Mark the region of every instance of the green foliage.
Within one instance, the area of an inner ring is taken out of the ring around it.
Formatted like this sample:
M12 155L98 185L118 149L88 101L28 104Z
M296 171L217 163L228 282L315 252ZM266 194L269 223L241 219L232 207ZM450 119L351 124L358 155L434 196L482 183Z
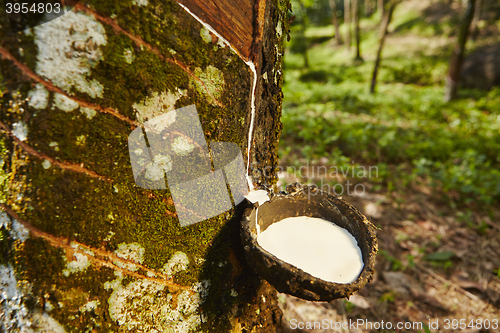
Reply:
M431 333L431 332L428 326L423 322L422 323L424 330L425 333Z
M380 302L388 302L393 303L395 301L395 297L394 292L390 291L385 293L380 297Z
M487 91L461 89L457 100L447 103L443 103L443 88L450 52L450 45L444 45L431 49L429 45L432 36L439 40L442 36L411 29L402 29L406 25L424 25L425 21L421 16L401 8L394 21L395 33L388 38L410 39L409 48L388 43L379 75L378 94L372 95L368 91L374 62L367 61L355 67L344 51L332 48L331 41L307 49L311 65L309 70L304 69L302 56L288 52L285 58L285 74L283 114L283 126L280 155L284 164L299 164L306 160L317 161L326 157L329 163L358 163L378 166L378 177L369 181L379 183L390 191L401 190L418 182L433 188L453 205L458 203L492 205L500 201L500 92L500 88ZM377 44L377 34L367 25L376 23L365 19L361 24L363 31L362 48L367 56L374 55ZM323 36L334 27L311 27L302 34L310 40ZM452 25L454 17L439 22L445 31L448 24ZM475 226L478 232L483 232L487 226Z
M315 25L320 25L329 24L331 20L331 12L329 4L329 0L291 0L292 8L293 15L295 15L296 19L295 23L301 24L305 19Z
M7 188L9 177L9 175L4 169L6 162L9 158L7 148L6 150L5 144L2 137L1 139L0 137L0 203L5 203L7 198L6 194L7 192Z
M432 253L426 256L425 259L429 261L446 261L454 257L455 255L455 253L451 251L441 251L443 252L438 252Z
M352 303L348 301L344 300L344 304L346 312L349 314L354 310L356 306Z
M429 254L424 257L424 259L430 262L434 266L438 266L442 267L446 269L453 267L453 263L451 259L456 255L454 252L450 251L442 251L440 252L436 252Z
M290 51L295 53L302 54L306 52L309 47L307 40L307 38L302 34L299 33L292 39L290 47Z
M328 73L324 70L319 70L315 71L310 71L306 72L300 76L300 80L303 82L327 82L328 78Z
M402 262L398 259L389 254L388 251L384 250L380 250L379 253L387 260L391 263L391 267L392 271L394 271L403 270L404 268Z

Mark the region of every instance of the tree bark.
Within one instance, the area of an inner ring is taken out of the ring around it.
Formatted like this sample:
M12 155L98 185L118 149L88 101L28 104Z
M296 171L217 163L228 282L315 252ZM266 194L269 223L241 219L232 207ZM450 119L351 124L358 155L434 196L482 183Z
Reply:
M468 0L468 3L466 11L459 28L458 38L451 58L447 77L446 78L446 84L444 98L443 97L444 102L448 102L456 97L457 88L459 83L462 65L465 52L465 47L469 33L472 17L473 19L476 0Z
M344 16L345 36L345 43L347 50L349 50L351 45L351 21L350 17L351 15L350 0L344 0Z
M337 14L336 0L331 0L329 1L332 14L332 23L334 27L335 31L335 38L337 46L342 44L342 40L339 28L339 24Z
M0 284L8 291L0 296L0 331L95 332L273 332L281 319L276 290L254 273L245 261L239 233L244 203L208 220L184 227L180 226L170 189L144 189L136 185L129 156L128 139L130 133L148 120L182 107L195 104L206 142L223 141L239 145L253 184L271 185L276 181L277 151L281 126L283 33L288 30L286 0L251 0L238 2L185 0L180 4L174 1L138 0L125 3L108 0L83 0L71 11L49 22L21 32L13 32L5 15L0 17ZM183 155L190 143L181 137L178 154Z
M361 0L354 0L353 2L354 8L353 12L354 12L355 35L356 47L356 52L355 61L363 61L363 58L361 57L360 42L360 28L359 24L360 16L360 8L359 1Z
M392 1L388 4L388 8L384 9L384 16L383 14L380 30L380 34L379 45L378 49L371 82L370 93L375 93L376 89L376 84L379 66L380 66L383 47L387 33L388 27L390 23L394 9L397 3L396 1Z

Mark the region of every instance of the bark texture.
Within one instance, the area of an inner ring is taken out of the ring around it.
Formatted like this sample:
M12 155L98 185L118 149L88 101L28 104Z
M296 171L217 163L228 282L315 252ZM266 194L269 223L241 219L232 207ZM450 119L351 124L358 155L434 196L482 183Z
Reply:
M0 298L0 331L13 332L241 332L273 332L281 316L274 288L254 274L245 261L240 241L240 218L245 207L239 206L210 220L180 228L170 190L145 190L135 185L128 152L128 134L147 120L183 106L196 105L207 141L234 142L241 147L245 163L250 152L250 169L254 183L272 184L276 179L277 148L281 125L283 32L287 31L287 2L281 0L228 2L223 14L213 12L217 6L209 2L158 0L111 1L87 0L79 3L74 10L43 25L17 33L12 33L6 16L0 17L0 253L0 284L5 291ZM212 32L189 12L207 24L214 17L225 19ZM236 19L239 29L229 29Z

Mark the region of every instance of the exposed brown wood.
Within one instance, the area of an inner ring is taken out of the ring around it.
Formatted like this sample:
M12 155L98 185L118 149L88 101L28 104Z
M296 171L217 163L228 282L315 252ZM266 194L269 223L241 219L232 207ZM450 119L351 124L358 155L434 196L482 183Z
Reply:
M178 0L176 1L186 7L194 14L204 22L208 24L233 46L243 59L247 60L251 57L254 34L254 26L253 22L255 3L253 0ZM257 3L265 3L265 0L261 0Z
M266 0L256 0L255 4L253 24L254 29L253 32L253 39L251 52L250 56L250 60L251 60L255 63L257 67L260 67L260 60L261 60L259 56L262 48L262 41L264 28L265 16L266 4Z

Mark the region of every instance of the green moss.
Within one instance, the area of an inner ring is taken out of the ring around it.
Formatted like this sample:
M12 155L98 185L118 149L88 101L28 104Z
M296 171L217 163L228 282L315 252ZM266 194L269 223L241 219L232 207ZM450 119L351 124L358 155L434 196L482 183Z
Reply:
M2 72L0 72L0 98L3 97L3 96L6 92L6 87L3 85L5 85L4 78L2 74Z
M19 248L15 253L16 266L16 271L22 278L26 279L36 285L40 293L36 296L44 295L41 292L47 291L61 279L61 273L66 264L63 259L64 253L62 249L52 247L46 240L39 238L28 238Z
M5 227L1 227L0 230L0 265L7 265L7 264L12 262L13 260L13 253L12 251L13 241Z
M49 112L40 112L30 119L29 125L30 131L30 137L33 137L32 144L38 150L46 155L51 156L70 163L81 164L101 175L113 179L131 180L128 152L128 126L123 122L108 114L97 113L90 122L84 114L76 110L68 113L56 109ZM83 135L85 139L85 144L78 145L77 141ZM58 142L58 151L50 146L51 142Z
M155 15L151 16L149 12L142 12L143 9L127 12L124 6L119 12L114 12L121 26L127 26L127 30L131 31L144 39L144 30L152 30L155 34L153 40L157 41L159 51L167 58L172 57L170 50L175 50L175 59L190 68L215 69L225 74L223 79L219 78L217 82L224 81L231 89L221 94L222 102L227 105L226 110L233 114L236 109L240 114L249 108L240 107L240 100L244 98L248 107L248 87L241 87L241 77L249 77L248 69L244 74L241 70L246 67L241 60L228 48L218 48L214 50L211 43L204 42L200 35L201 25L194 20L174 2L153 3L147 8L155 8ZM92 78L96 79L106 87L106 102L131 118L134 116L131 107L134 103L143 100L152 92L174 91L178 88L186 90L188 82L192 80L181 68L161 59L155 54L145 49L141 50L131 44L130 39L123 35L116 35L110 27L106 27L108 34L108 44L103 48L104 60L93 71ZM206 93L190 91L188 95L189 104L196 104L199 111L207 102ZM136 57L132 64L127 64L123 56L124 50L134 47ZM101 7L98 3L90 2L99 11ZM210 86L212 81L208 80L206 85ZM209 106L211 114L214 107ZM148 29L148 24L155 28ZM221 90L213 89L215 93ZM107 9L102 8L106 14ZM180 100L177 105L182 105Z
M209 323L219 322L217 329L229 328L229 318L219 319L216 314L230 314L231 307L239 301L229 291L237 270L227 259L239 243L239 211L235 209L200 223L182 228L171 212L175 210L169 190L144 190L135 185L128 155L128 136L133 128L113 116L99 112L90 120L78 110L67 113L55 108L35 112L25 104L25 113L29 129L28 144L41 153L59 161L77 164L113 180L109 183L84 174L62 169L54 164L46 170L42 165L43 160L29 155L15 164L16 177L26 176L24 196L25 205L17 210L23 220L50 234L113 253L121 243L137 243L146 250L143 263L147 268L160 270L177 250L186 253L190 260L189 269L174 275L175 282L188 286L203 279L209 279L212 298L206 303L213 309L224 303L222 308L207 313ZM108 43L102 47L103 59L92 70L89 80L95 79L104 86L103 98L92 100L87 95L72 91L81 99L114 109L132 119L136 119L133 106L156 93L186 89L186 94L177 101L175 107L196 104L207 140L233 142L245 148L249 125L250 95L252 77L247 65L227 47L223 48L200 35L202 26L173 1L154 0L146 7L136 6L130 1L112 3L94 0L82 2L91 6L101 15L115 19L120 25L157 48L167 61L147 48L137 47L130 38L105 25ZM96 332L119 331L108 312L108 300L113 291L104 289L104 283L117 279L112 269L92 266L81 272L72 272L67 278L61 273L66 267L65 252L40 239L30 238L14 252L3 251L13 246L0 229L0 252L15 255L16 269L23 278L31 282L39 305L48 294L48 300L55 308L50 314L70 331L84 331L90 328ZM21 87L21 99L25 99L31 86L8 62L0 61L4 77L10 77L9 86ZM26 58L20 58L34 70L37 52L31 37L24 36ZM217 106L202 87L184 70L170 61L173 57L200 78L223 107ZM95 312L81 311L80 307L95 299L100 304ZM137 280L125 275L121 282L124 286ZM272 96L277 107L281 106L281 98L273 92ZM51 145L52 141L59 143L57 152ZM244 259L240 252L237 260L243 264Z
M7 190L8 186L9 174L5 169L6 169L6 162L8 159L8 155L9 153L5 146L5 144L3 134L0 137L0 203L5 203L7 199Z
M116 194L112 185L71 171L64 171L53 164L47 171L41 165L42 161L35 158L22 172L30 175L32 182L30 186L37 191L28 194L34 208L23 216L37 227L56 236L68 237L95 247L100 247L111 231L115 235L104 244L112 252L120 242L138 242L148 250L145 262L149 267L160 268L176 250L188 250L194 256L202 257L227 218L226 214L187 228L180 228L176 219L169 216L166 210L173 211L173 206L167 203L170 198L169 192L155 191L152 197L134 185L128 154L127 140L129 131L126 124L109 115L99 113L90 121L77 110L68 113L57 110L40 113L30 119L30 144L42 153L62 161L83 165L87 168L113 180L119 190ZM162 60L152 52L136 48L129 38L123 35L117 35L107 26L108 43L103 49L103 60L93 69L91 79L97 79L105 88L105 98L102 104L116 108L129 117L134 118L131 105L149 95L150 91L165 91L180 87L187 88L190 77L180 68ZM196 102L204 131L210 134L210 140L227 141L243 144L246 124L240 121L248 108L248 95L239 93L249 90L250 75L246 67L228 48L215 50L208 46L200 49L199 45L188 45L186 41L193 38L186 33L184 43L176 55L189 56L190 61L202 66L206 71L198 73L207 83L214 95L231 101L227 109L213 108L206 99L206 92L192 90L179 103ZM107 9L122 13L132 8L127 2ZM221 82L239 82L231 92L220 88ZM129 65L123 55L129 49L134 50L135 59ZM199 272L180 278L186 282L193 282ZM51 142L58 142L58 152L49 146ZM201 29L199 23L190 23L191 29ZM77 144L78 137L85 137L85 144ZM176 43L169 41L167 45L178 50ZM213 58L215 66L208 66L209 58ZM113 222L106 218L110 213L114 216ZM185 15L183 11L173 10L180 16ZM138 21L135 8L133 20ZM83 100L89 97L78 94ZM184 26L179 33L185 34ZM248 78L242 81L241 76Z
M48 301L53 308L50 313L52 317L64 325L68 331L84 331L90 327L96 332L107 332L111 329L118 330L116 324L110 320L106 313L105 305L109 294L103 286L106 281L113 279L114 275L112 270L108 268L95 269L91 266L85 272L73 273L67 278L61 273L66 264L64 251L51 245L45 240L38 238L28 238L15 252L15 267L18 275L23 279L27 280L31 285L31 297L27 302L31 308L40 307ZM100 305L95 310L87 312L80 308L89 301L97 301Z

